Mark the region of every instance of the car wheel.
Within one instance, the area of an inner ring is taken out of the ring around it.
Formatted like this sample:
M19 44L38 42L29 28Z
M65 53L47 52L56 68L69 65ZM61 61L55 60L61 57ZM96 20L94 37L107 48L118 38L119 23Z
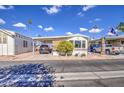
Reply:
M96 53L96 50L94 48L93 53Z
M114 53L117 55L119 55L119 53Z
M110 50L106 50L106 54L109 55L110 55Z
M41 54L41 52L38 53Z

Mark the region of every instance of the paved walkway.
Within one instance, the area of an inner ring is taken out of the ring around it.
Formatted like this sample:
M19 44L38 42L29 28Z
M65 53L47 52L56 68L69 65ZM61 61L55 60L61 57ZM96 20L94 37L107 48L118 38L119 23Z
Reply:
M102 79L116 78L120 78L124 77L124 71L104 71L100 72L84 72L70 73L58 73L54 74L56 75L56 80L59 81L63 81L78 80L87 80Z

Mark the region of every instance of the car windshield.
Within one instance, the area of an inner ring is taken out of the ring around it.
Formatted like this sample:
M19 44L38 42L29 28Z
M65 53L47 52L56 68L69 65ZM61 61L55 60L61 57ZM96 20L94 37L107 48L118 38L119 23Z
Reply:
M41 47L48 47L48 45L41 45Z
M106 45L106 47L112 47L112 45Z

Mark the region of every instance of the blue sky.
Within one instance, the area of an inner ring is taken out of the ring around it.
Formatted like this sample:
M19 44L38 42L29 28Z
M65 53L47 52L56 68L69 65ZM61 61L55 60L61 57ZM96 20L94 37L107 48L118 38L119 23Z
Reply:
M124 6L92 6L47 6L31 6L27 5L27 6L22 5L14 6L2 6L1 4L0 9L0 23L4 28L12 30L16 32L18 32L24 35L30 36L34 37L38 35L38 34L42 36L49 36L77 34L77 33L86 35L91 37L92 38L98 38L107 35L110 28L111 27L116 27L119 23L124 21ZM32 21L32 25L28 24L28 20L31 19ZM93 29L93 26L97 25L98 29Z

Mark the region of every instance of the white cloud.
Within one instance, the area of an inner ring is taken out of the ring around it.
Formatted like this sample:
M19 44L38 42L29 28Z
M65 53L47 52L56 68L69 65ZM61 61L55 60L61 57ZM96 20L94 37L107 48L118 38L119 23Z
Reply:
M26 28L26 25L22 23L15 23L17 24L13 24L13 26L22 28Z
M14 6L10 5L6 6L2 5L0 5L0 9L3 10L5 10L14 9Z
M42 25L38 25L38 28L43 29L43 26Z
M71 32L66 32L66 35L73 35L73 33Z
M108 32L107 35L111 36L116 35L110 32Z
M76 15L80 16L84 16L84 13L80 12Z
M92 29L88 31L91 33L98 33L102 31L103 29L96 28L92 28Z
M103 20L100 18L95 18L94 20L90 20L89 23L97 22Z
M54 14L58 13L61 9L62 6L57 5L59 6L55 5L49 8L45 7L41 8L44 10L49 14Z
M99 18L95 18L94 21L101 21L101 19Z
M80 32L83 32L89 30L85 28L80 28Z
M115 29L116 33L118 30L119 29Z
M83 11L89 11L87 10L91 9L95 7L95 5L86 5L83 7Z
M4 21L1 17L0 20L0 25L2 25L6 23L5 20Z
M48 27L44 28L44 31L49 32L50 31L54 31L54 28L52 27Z
M90 19L89 23L93 23L92 19L91 21Z

